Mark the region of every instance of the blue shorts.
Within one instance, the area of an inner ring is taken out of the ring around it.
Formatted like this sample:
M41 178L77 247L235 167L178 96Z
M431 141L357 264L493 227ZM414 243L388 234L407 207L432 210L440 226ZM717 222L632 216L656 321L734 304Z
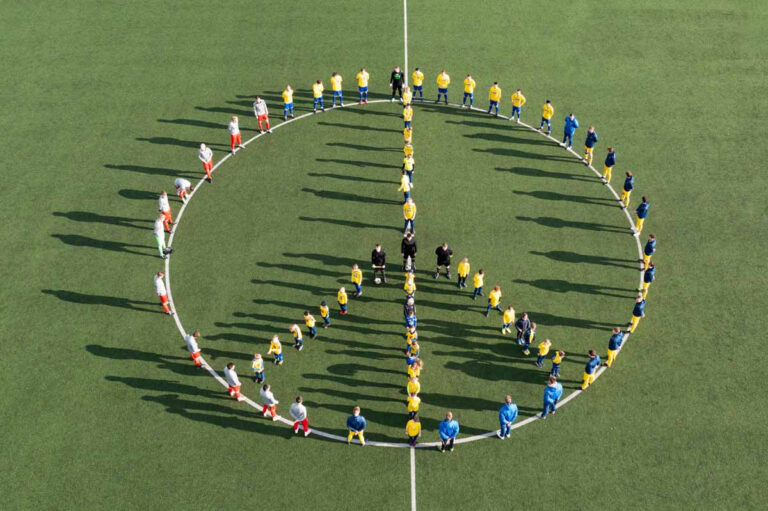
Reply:
M464 96L465 98L468 97L472 99L474 98L474 93L470 93L464 92Z
M490 100L490 106L498 106L498 101Z
M294 104L292 102L290 103L284 103L284 108L287 109L292 109L294 108Z
M517 107L513 106L512 113L517 113L519 114L521 110L521 107Z
M447 88L438 88L438 93L441 94L447 94L448 90Z
M367 86L365 87L358 87L359 92L364 93L368 92L368 88Z
M334 98L338 97L342 97L342 91L333 91L333 96Z
M551 125L551 119L547 119L542 117L541 121L543 125L545 122L548 126Z
M404 127L407 128L411 128L411 121L404 121Z
M423 85L415 86L414 84L413 89L413 91L423 91Z

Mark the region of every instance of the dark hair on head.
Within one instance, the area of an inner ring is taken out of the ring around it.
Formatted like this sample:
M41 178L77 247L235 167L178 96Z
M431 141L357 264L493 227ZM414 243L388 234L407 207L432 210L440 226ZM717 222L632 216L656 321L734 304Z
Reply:
M595 350L589 350L589 356L592 357L596 356L596 354Z

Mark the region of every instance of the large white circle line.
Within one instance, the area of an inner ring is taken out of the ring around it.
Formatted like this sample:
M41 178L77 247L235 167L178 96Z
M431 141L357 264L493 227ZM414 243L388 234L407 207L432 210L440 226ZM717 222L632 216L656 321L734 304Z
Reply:
M165 260L165 277L168 296L174 320L183 340L186 334L173 301L170 274L171 254ZM171 246L185 209L207 178L202 177L188 197L187 203L183 203L176 217L167 245ZM497 429L485 433L456 439L455 443L460 444L497 436ZM639 234L635 231L631 215L627 208L622 208L625 214L636 242L639 260L642 259L642 245L639 238ZM413 448L408 443L382 442L367 439L366 445L378 447L401 448ZM203 368L211 374L223 387L228 388L228 384L207 362L201 354L200 359ZM347 439L341 436L325 432L311 427L311 434L346 443ZM296 121L315 115L314 112L307 112L273 127L273 131ZM541 418L541 414L536 414L513 424L511 429L517 429ZM523 122L515 123L541 135L559 145L558 141L551 136ZM580 388L572 392L558 402L558 408L563 406L583 392ZM433 448L441 445L441 441L417 443L415 448ZM244 402L255 409L262 410L261 406L243 394ZM212 173L234 154L228 153L213 166ZM326 113L340 108L363 106L353 102L337 107L330 108ZM606 183L607 187L618 202L620 197L610 183ZM266 134L260 133L245 141L243 146L247 147L251 142ZM285 424L292 426L294 422L279 415L276 419ZM624 334L623 342L619 352L628 342L630 334L627 330ZM442 107L460 107L461 105L454 103L436 103ZM600 367L595 376L595 381L606 371L607 367ZM380 103L390 103L387 99L369 100L369 104ZM639 288L642 287L643 273L643 267L640 263ZM566 149L578 159L583 161L580 155L571 149ZM602 176L591 164L587 167L594 172L597 177ZM486 113L485 110L475 107L469 107L473 111ZM500 114L498 118L505 119L511 122L511 118ZM419 102L413 101L415 107ZM435 103L425 103L431 106ZM358 444L358 439L352 441Z

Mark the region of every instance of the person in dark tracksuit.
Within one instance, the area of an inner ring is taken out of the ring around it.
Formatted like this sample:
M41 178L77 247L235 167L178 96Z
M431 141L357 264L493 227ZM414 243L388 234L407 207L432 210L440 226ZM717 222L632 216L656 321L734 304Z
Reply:
M416 270L415 264L415 260L417 253L417 244L414 236L411 232L405 233L405 235L401 243L401 254L403 258L403 271L407 270L406 269L406 264L409 257L411 258L411 270L414 271Z
M437 262L434 277L436 280L439 277L441 268L444 266L446 271L446 278L451 279L450 266L451 262L452 250L445 241L441 246L437 247L435 253L437 257Z
M382 282L386 283L386 275L385 271L386 267L386 253L382 249L380 244L376 244L374 249L371 254L371 261L373 272L373 277L375 280L377 272L381 273Z
M392 92L391 101L394 103L395 99L396 91L399 95L400 99L402 99L404 80L404 75L399 67L395 67L391 74L390 81L390 85Z

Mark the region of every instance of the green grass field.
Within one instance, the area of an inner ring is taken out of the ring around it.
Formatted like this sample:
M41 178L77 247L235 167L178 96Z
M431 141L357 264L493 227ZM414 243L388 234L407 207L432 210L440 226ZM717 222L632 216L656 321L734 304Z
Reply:
M226 153L228 116L240 114L244 140L257 134L250 104L258 93L267 99L274 125L281 124L279 93L288 82L296 89L297 116L311 110L310 83L337 70L344 76L346 101L354 100L354 73L363 65L371 72L372 99L387 98L390 68L403 64L402 5L353 2L241 5L222 2L73 2L4 4L0 19L3 150L1 306L0 481L6 509L205 509L214 508L410 509L412 496L409 450L348 446L315 435L303 439L231 398L214 379L191 364L173 320L160 314L151 276L163 268L151 237L157 194L180 175L196 182L202 174L195 147L204 140L219 161ZM760 375L766 294L764 173L758 168L768 153L758 141L766 100L767 7L760 2L587 2L565 6L537 2L452 4L429 0L409 4L409 66L425 70L427 99L435 98L434 76L444 67L452 76L451 101L461 101L461 79L470 71L477 81L476 106L486 108L488 86L497 79L503 88L503 114L509 115L511 91L522 86L529 102L522 119L537 126L541 102L551 98L556 108L553 136L562 136L562 118L572 110L581 122L573 147L580 151L587 125L598 127L597 168L610 144L618 149L614 188L627 168L637 176L633 205L646 193L653 205L643 233L658 236L658 280L650 289L646 316L614 366L590 389L561 409L556 418L515 429L510 440L487 439L458 446L452 454L416 449L416 501L419 509L488 509L554 506L566 509L761 509L767 501L764 422L768 416ZM401 108L380 102L304 118L255 141L217 169L215 179L197 192L179 225L171 262L174 301L186 330L201 329L203 354L216 370L233 360L244 377L254 350L265 354L273 332L286 344L286 365L266 368L283 416L296 393L304 395L313 427L340 435L351 406L359 403L369 422L368 439L403 443L405 370L401 321L402 275L392 270L390 284L374 288L367 273L365 293L313 341L298 356L288 345L288 326L346 285L354 261L367 268L372 245L380 241L396 266L402 225L398 176L402 157ZM561 371L567 394L579 385L587 349L605 353L610 327L627 323L637 283L636 246L623 213L592 171L543 137L512 123L478 113L417 104L415 118L419 329L425 366L422 396L423 441L435 441L438 420L451 408L468 436L492 430L503 395L512 394L524 418L539 412L544 376L500 330L502 320L445 279L433 280L434 248L444 240L488 275L486 285L501 284L505 302L530 312L543 338L569 353ZM256 386L243 377L245 394L257 399Z

